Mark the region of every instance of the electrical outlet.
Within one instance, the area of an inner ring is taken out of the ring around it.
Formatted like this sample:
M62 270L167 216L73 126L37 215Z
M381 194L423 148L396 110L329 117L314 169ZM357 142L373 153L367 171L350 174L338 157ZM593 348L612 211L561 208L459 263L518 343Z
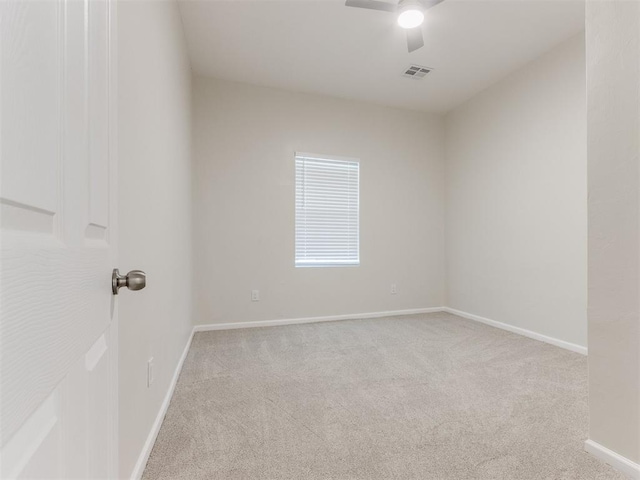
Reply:
M148 359L147 378L147 387L150 387L154 381L154 358L152 357Z
M397 294L397 285L394 283L391 284L390 293L393 295Z
M251 295L251 300L254 302L260 301L260 294L259 290L252 290Z

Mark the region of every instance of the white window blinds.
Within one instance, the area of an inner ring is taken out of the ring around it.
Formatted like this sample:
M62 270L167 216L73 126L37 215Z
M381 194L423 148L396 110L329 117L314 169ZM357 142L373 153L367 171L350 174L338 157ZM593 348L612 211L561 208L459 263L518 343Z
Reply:
M359 265L359 162L355 160L340 160L298 153L295 158L296 172L295 264L300 267L309 266Z

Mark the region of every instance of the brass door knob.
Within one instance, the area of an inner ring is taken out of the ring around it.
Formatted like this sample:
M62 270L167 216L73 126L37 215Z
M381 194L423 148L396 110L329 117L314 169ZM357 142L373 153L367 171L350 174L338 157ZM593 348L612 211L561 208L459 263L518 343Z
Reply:
M112 275L112 291L114 295L118 295L119 289L126 286L130 290L136 291L145 288L146 284L146 273L140 270L133 270L129 272L124 276L120 274L118 269L114 269Z

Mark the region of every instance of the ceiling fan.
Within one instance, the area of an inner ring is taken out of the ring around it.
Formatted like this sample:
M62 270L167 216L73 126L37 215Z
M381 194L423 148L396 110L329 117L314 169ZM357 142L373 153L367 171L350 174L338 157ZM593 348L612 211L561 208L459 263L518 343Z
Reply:
M376 10L389 12L398 14L398 23L402 28L406 29L408 48L409 53L410 53L424 46L424 41L422 31L420 27L424 20L424 12L445 0L400 0L398 4L391 3L381 0L346 0L346 6Z

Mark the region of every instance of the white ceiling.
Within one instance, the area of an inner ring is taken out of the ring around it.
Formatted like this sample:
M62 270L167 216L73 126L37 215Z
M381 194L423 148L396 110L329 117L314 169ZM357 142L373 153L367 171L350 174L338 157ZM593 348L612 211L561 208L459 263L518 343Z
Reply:
M425 47L411 54L407 52L405 33L397 24L393 14L344 6L344 0L230 0L181 0L180 4L192 66L196 74L298 91L317 93L418 110L444 112L453 108L502 77L584 29L584 2L576 0L447 0L429 11L424 26ZM400 75L412 63L436 69L422 80L405 78Z

